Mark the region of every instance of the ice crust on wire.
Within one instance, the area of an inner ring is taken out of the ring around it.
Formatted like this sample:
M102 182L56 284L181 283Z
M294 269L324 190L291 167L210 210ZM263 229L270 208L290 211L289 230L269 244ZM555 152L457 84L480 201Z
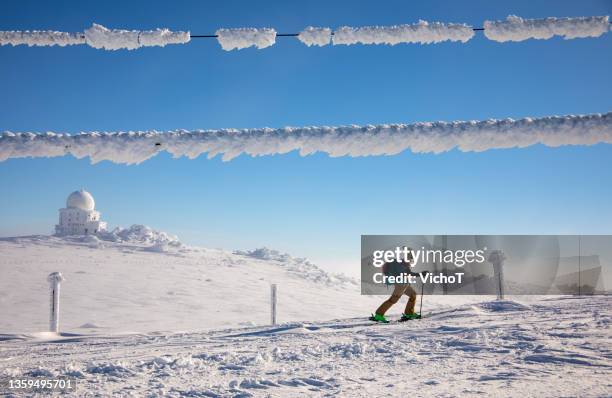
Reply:
M126 49L130 50L150 46L164 46L168 44L182 44L190 41L190 32L173 32L167 29L159 29L147 31L109 29L96 23L82 33L75 33L52 31L0 31L0 45L52 46L56 45L61 46L87 44L93 48L111 50Z
M484 34L488 39L500 42L514 41L517 42L529 39L549 39L555 36L562 36L565 40L570 39L592 37L598 37L609 31L609 16L603 16L564 18L524 19L514 15L509 15L505 21L484 21Z
M36 46L63 46L85 44L85 38L83 33L74 33L45 30L41 31L36 30L32 31L0 31L0 45L11 45L15 46L19 45Z
M85 30L85 39L87 44L93 48L111 50L125 49L132 50L142 47L153 46L159 46L163 47L169 44L182 44L190 41L190 33L181 31L173 32L167 29L160 29L145 31L113 29L109 29L101 25L94 23L89 29Z
M332 32L330 28L322 27L315 27L309 26L299 33L298 38L301 42L308 46L325 46L329 44L331 40Z
M227 29L223 28L216 31L217 39L223 50L230 51L236 49L243 49L253 46L259 49L262 49L274 45L276 40L276 31L271 28L237 28Z
M437 43L445 41L459 41L464 43L470 40L474 35L474 31L470 26L463 24L449 24L437 22L429 22L421 20L415 24L409 24L389 26L343 27L338 28L334 33L332 41L334 45L373 44L383 44L394 45L402 43L415 43L426 44Z
M333 157L350 156L395 155L407 150L417 153L439 153L456 149L463 151L482 151L505 148L520 148L538 144L554 147L565 145L590 145L600 143L612 144L612 113L602 114L558 116L534 118L474 121L438 122L333 127L271 128L237 130L233 129L159 132L154 131L144 132L82 133L74 135L51 133L40 134L7 132L0 134L0 162L12 158L37 157L53 157L71 154L77 158L89 157L93 163L107 160L117 163L138 164L154 156L161 151L167 151L175 157L185 156L192 159L206 152L209 158L220 155L225 162L243 154L258 156L282 154L297 150L303 157L320 151Z

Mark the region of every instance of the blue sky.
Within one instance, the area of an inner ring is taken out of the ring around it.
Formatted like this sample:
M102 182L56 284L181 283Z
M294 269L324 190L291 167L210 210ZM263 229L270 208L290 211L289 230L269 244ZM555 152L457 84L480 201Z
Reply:
M233 161L172 159L166 153L134 167L103 162L95 165L69 157L49 159L16 159L0 163L0 236L50 233L68 193L82 187L93 193L103 217L113 226L141 223L179 235L185 243L232 249L266 246L313 259L324 268L358 275L360 234L507 233L612 233L612 145L598 145L590 147L532 148L468 153L453 151L439 156L405 153L394 157L332 158L319 154L303 158L295 154L257 158L242 156ZM236 128L389 123L536 116L606 112L612 110L612 42L610 34L594 39L530 41L498 44L478 33L471 42L429 45L306 47L294 38L279 38L275 47L224 52L214 39L197 39L186 45L111 52L80 46L61 48L0 47L1 98L0 131L58 132ZM280 32L297 32L306 26L381 25L428 21L463 22L479 28L485 19L504 19L509 13L526 17L611 15L610 1L530 1L475 1L381 2L362 1L257 2L239 1L58 2L6 1L0 2L0 30L49 29L80 32L95 22L112 28L147 29L162 27L207 35L222 27L274 27Z

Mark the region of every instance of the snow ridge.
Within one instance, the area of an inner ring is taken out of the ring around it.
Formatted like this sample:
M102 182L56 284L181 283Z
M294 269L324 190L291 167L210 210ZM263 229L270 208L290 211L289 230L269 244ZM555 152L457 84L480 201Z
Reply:
M333 45L374 44L383 44L394 45L402 43L419 43L424 44L439 43L445 41L459 41L463 43L467 42L474 36L474 32L472 28L465 24L449 24L437 22L429 22L421 20L415 24L407 24L390 26L342 27L338 28L334 33L333 40Z
M277 262L289 272L303 278L319 283L323 283L329 286L336 286L340 284L346 284L359 285L356 280L342 274L330 274L320 268L305 258L295 258L288 254L262 247L257 249L244 251L238 250L233 253L235 254L267 261Z
M228 51L236 49L242 49L254 46L259 49L262 49L274 45L276 38L276 31L271 28L239 28L227 29L223 28L216 31L217 39L223 50Z
M557 116L534 118L474 121L434 122L407 124L389 124L360 126L244 129L202 130L191 131L179 130L163 133L155 131L142 132L82 133L74 135L48 132L43 134L5 132L0 134L0 162L12 158L35 157L55 157L70 154L78 158L89 157L93 163L107 160L117 163L138 164L164 150L176 157L184 156L193 159L206 152L209 159L221 153L223 161L228 161L242 154L257 156L284 154L297 150L303 156L323 152L332 157L349 156L353 157L368 156L395 155L407 150L417 153L440 153L456 149L467 152L507 148L521 148L537 144L555 147L566 145L591 145L599 143L612 144L612 112L602 114Z
M190 33L181 31L173 32L167 29L159 29L148 31L109 29L101 25L94 23L89 29L85 30L85 39L87 44L92 47L98 49L114 50L123 49L133 50L141 47L154 46L159 46L163 47L168 44L183 44L190 41Z
M36 30L32 31L0 31L0 45L11 45L15 46L20 45L26 45L30 47L35 46L63 46L85 44L85 36L81 33L72 33L47 30L41 31Z
M135 243L151 245L154 247L165 245L175 247L180 247L182 245L177 236L169 234L165 232L156 230L144 225L135 224L127 228L118 227L109 232L103 232L97 235L103 240L115 242Z
M543 19L524 19L514 15L509 15L505 21L484 21L484 34L488 39L500 42L514 41L517 42L529 39L549 39L555 36L562 36L566 40L570 39L592 37L598 37L609 31L609 16L580 17L568 18L557 18L551 17Z
M309 26L299 33L298 38L301 42L308 46L325 46L329 44L331 39L332 33L331 29L326 27L322 28Z
M62 242L71 242L85 245L91 248L104 249L108 247L107 243L120 244L124 244L140 246L144 251L162 253L189 250L179 240L177 236L169 234L165 232L156 230L147 226L138 224L135 224L127 228L118 227L110 231L101 231L94 235L85 235L59 236L55 235L53 239L58 239ZM47 236L30 238L35 241L48 243L53 241Z

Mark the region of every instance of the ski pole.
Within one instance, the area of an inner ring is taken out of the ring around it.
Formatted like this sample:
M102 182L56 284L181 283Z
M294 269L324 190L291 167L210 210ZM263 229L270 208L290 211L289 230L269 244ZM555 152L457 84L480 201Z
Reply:
M422 286L421 290L420 305L419 316L422 317L422 310L423 298L424 288L424 284L421 280L421 286Z

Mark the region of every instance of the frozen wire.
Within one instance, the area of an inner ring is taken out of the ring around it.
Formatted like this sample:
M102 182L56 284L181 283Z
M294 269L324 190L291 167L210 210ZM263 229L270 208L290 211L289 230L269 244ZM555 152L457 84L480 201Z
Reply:
M319 127L297 127L248 129L198 130L191 131L177 130L166 132L149 131L131 132L88 132L74 135L48 132L43 134L0 132L0 161L16 158L33 157L56 157L70 154L78 158L89 157L93 163L105 160L117 163L138 164L164 151L176 157L184 156L192 159L206 153L209 158L220 154L225 162L240 155L261 156L283 154L295 151L304 156L320 152L332 157L347 156L353 157L395 155L405 151L416 153L440 153L456 149L465 152L478 152L494 149L521 148L537 144L553 147L568 145L591 145L599 143L612 144L612 112L603 114L555 116L535 118L450 122L432 122L408 124L392 124L357 126Z

